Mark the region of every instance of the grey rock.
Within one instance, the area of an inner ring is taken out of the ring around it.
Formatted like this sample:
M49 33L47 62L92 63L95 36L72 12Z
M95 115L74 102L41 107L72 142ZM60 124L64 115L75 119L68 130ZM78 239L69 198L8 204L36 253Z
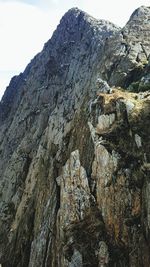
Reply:
M142 142L141 137L137 134L135 134L135 141L138 148L142 147Z
M130 83L137 80L142 76L143 70L145 66L148 62L148 58L150 53L150 48L149 43L150 41L149 36L150 22L149 18L150 14L150 8L143 6L134 11L129 20L125 26L121 30L117 32L115 36L107 39L104 48L104 56L100 64L99 69L100 67L100 72L104 74L102 78L108 81L110 85L128 87Z
M106 81L105 81L100 78L98 78L96 82L97 91L103 93L111 93L111 89Z
M109 261L109 257L108 248L105 242L104 241L100 241L99 244L99 248L98 255L99 265L97 266L101 267L105 267L108 266Z
M69 263L69 267L82 267L83 266L82 261L82 256L79 251L75 249L73 253L73 255L71 259L71 262Z
M99 260L95 253L95 249L99 249L100 261L103 253L108 261L107 246L99 245L99 239L112 248L112 252L109 256L115 265L134 267L149 266L149 228L150 222L149 209L150 205L149 190L148 168L142 167L143 161L149 162L149 93L132 94L114 88L110 95L103 92L111 92L108 84L128 86L135 79L145 77L141 82L147 83L149 75L149 65L147 57L149 53L149 8L141 7L131 17L126 26L122 29L107 21L95 19L77 8L73 8L65 14L52 37L44 46L43 50L33 59L22 74L13 78L8 86L0 104L0 263L5 266L20 267L50 266L54 267L81 266L88 264L89 266L98 265ZM103 81L102 96L97 95L96 81L99 76ZM143 147L137 148L140 143L134 138L136 133L141 137ZM96 127L98 123L101 130L97 135ZM114 260L115 250L119 252ZM130 175L124 172L127 168ZM142 76L138 75L137 68L140 72ZM106 242L106 236L111 237ZM141 232L139 226L143 228Z

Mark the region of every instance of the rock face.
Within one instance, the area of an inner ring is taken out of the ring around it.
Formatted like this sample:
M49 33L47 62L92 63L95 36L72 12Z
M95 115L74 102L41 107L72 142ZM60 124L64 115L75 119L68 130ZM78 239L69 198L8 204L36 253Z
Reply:
M150 7L141 7L133 13L125 27L116 33L116 35L111 38L107 38L104 48L104 52L105 56L103 57L103 61L100 68L101 73L103 74L105 79L109 80L112 85L118 85L128 87L131 82L138 80L140 75L142 77L143 70L148 62L148 58L150 53L150 47L149 45L150 41L150 37L148 33L149 31Z
M150 117L149 69L150 37L150 7L141 7L133 13L127 24L122 30L109 22L95 19L76 8L71 9L65 14L53 35L51 40L46 43L42 52L35 57L22 74L12 79L0 103L0 263L4 267L105 267L135 267L150 267L150 183L149 179L150 163L149 121ZM99 90L96 83L103 80L109 90ZM116 86L121 86L131 88L132 92L126 91Z

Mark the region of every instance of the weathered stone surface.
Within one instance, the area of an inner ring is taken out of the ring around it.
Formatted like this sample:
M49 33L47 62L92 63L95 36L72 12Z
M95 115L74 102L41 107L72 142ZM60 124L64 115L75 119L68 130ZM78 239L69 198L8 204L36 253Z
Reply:
M100 78L98 78L96 82L97 90L98 91L102 93L111 93L111 89L106 81L105 81Z
M150 51L149 40L149 24L150 8L142 7L135 11L126 26L121 29L107 21L97 20L76 8L69 10L62 19L51 40L46 43L42 52L37 55L27 67L24 73L13 78L0 104L0 252L0 263L4 267L50 267L69 267L77 266L96 267L100 266L137 267L149 267L150 257L149 244L150 230L150 183L149 179L150 165L149 119L150 109L149 80L149 67L148 56ZM122 85L133 89L135 80L139 82L136 92L129 92L117 87L110 88L107 83L115 85ZM97 79L103 79L108 90L100 91L97 87Z
M99 249L98 253L99 265L97 266L102 267L108 266L109 258L108 248L105 242L104 241L100 241L102 242L99 242Z
M112 85L124 86L128 87L131 82L137 80L141 77L146 64L148 63L148 57L150 53L150 48L149 44L150 40L149 34L150 22L149 17L150 19L150 8L142 6L134 12L127 23L124 28L117 32L115 36L111 38L106 39L106 42L104 48L104 56L102 60L100 68L100 72L103 73L103 78L110 81L108 82Z
M79 253L81 252L79 252L76 250L75 250L72 257L71 262L69 265L69 267L82 267L83 266L82 261L82 255Z
M60 194L60 208L58 212L57 225L57 237L58 243L57 254L60 259L59 266L65 266L65 260L63 255L64 253L63 248L63 244L65 237L65 233L68 227L73 224L79 222L83 220L90 209L90 198L91 196L86 173L85 169L81 165L79 155L79 151L77 150L72 152L70 158L67 162L63 168L62 174L59 178ZM75 250L72 255L71 262L69 266L77 266L78 256L81 262L79 266L82 264L82 254L80 257L80 253ZM73 239L72 242L73 244Z
M143 112L143 107L147 100L140 99L134 94L125 92L123 97L123 92L118 93L115 89L113 94L102 96L106 98L104 102L108 107L108 102L112 103L112 97L114 97L114 101L118 104L118 98L122 97L120 104L125 103L130 103L134 102L131 113L128 109L128 105L125 105L122 111L116 118L114 127L105 132L101 131L101 135L97 141L95 143L95 157L92 168L92 178L95 182L95 189L97 196L96 198L104 220L107 233L111 239L111 244L117 244L118 248L120 248L120 253L122 253L122 263L131 266L140 266L141 263L145 266L149 266L149 260L147 243L142 233L143 222L145 225L145 230L148 231L147 219L143 221L142 216L143 208L141 204L141 198L143 195L143 204L149 203L148 196L149 185L144 180L146 177L146 169L143 168L145 175L141 173L141 162L147 160L148 154L145 149L148 144L149 140L147 137L144 141L146 145L143 151L142 147L141 138L137 133L132 138L132 136L135 131L135 113L138 107L138 119L136 116L136 124L140 125L139 119L141 120L140 116ZM131 249L129 257L125 256L127 247ZM143 124L144 129L140 129L146 131L149 135L149 131ZM139 184L141 178L146 185ZM148 215L149 213L149 207L145 206ZM141 246L136 240L141 240ZM123 245L124 247L124 252L121 252ZM136 258L140 257L140 263ZM129 119L130 124L128 124L128 115ZM122 124L121 128L118 124ZM148 112L145 118L148 116ZM104 141L103 138L107 138ZM132 145L130 147L130 141Z
M135 134L135 141L138 148L142 147L142 143L141 138L138 134Z
M102 115L98 117L97 132L100 133L104 132L105 131L109 130L110 126L111 127L115 120L115 115L113 112L112 114L106 115Z
M89 210L90 206L90 192L86 172L82 166L81 165L79 157L79 151L77 150L73 152L72 151L70 159L67 162L63 169L63 173L61 178L60 187L60 213L59 213L61 220L61 224L65 226L64 227L71 223L79 221L84 219L86 212ZM64 214L64 210L66 211Z

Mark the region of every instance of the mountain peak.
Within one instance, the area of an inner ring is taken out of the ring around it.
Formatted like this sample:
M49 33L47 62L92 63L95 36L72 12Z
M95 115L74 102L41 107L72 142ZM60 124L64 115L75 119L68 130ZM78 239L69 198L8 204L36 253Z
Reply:
M50 266L54 267L85 266L121 266L134 267L149 266L150 258L149 250L150 246L150 193L149 173L150 169L149 142L150 131L149 122L149 96L150 80L148 58L150 54L150 39L149 8L142 7L133 14L131 19L122 30L108 21L95 19L78 8L72 8L63 17L52 37L43 48L42 52L37 55L22 74L12 79L0 104L0 266L25 267ZM125 86L132 89L133 93L123 90Z
M150 18L150 7L142 6L141 6L135 10L132 14L129 20L129 21L132 20L143 20L145 18Z
M64 15L60 21L60 25L64 25L64 24L70 27L72 27L72 31L74 26L74 25L78 25L84 21L88 21L92 19L93 20L95 21L97 19L95 19L85 12L81 10L77 7L72 7L74 8L69 9Z
M64 16L68 14L77 15L82 12L82 13L86 13L77 7L73 7L71 8L66 12Z
M112 25L113 28L115 26L117 28L118 28L117 26L110 22L105 20L99 19L94 18L94 17L87 13L88 12L83 11L77 7L72 7L74 8L69 9L64 15L61 20L60 23L61 24L65 22L65 23L69 23L69 24L72 28L73 24L77 24L78 25L83 23L81 22L85 22L92 26L96 26L97 25L102 26L107 24L108 25Z

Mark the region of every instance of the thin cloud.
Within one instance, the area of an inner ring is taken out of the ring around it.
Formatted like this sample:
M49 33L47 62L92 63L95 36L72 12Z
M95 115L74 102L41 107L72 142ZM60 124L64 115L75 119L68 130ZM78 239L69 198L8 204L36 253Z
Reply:
M59 20L53 12L49 15L42 10L35 6L20 3L12 2L14 1L4 2L0 1L0 34L1 38L0 47L0 98L13 75L23 71L26 66L30 61L37 53L41 51L45 42L51 37L53 31L56 27Z
M0 47L0 60L1 58L0 70L17 69L23 70L31 58L42 49L43 45L51 36L54 26L55 28L55 20L53 16L54 21L53 24L49 16L39 9L39 8L25 4L20 4L16 3L10 3L0 4L0 34L1 38Z

